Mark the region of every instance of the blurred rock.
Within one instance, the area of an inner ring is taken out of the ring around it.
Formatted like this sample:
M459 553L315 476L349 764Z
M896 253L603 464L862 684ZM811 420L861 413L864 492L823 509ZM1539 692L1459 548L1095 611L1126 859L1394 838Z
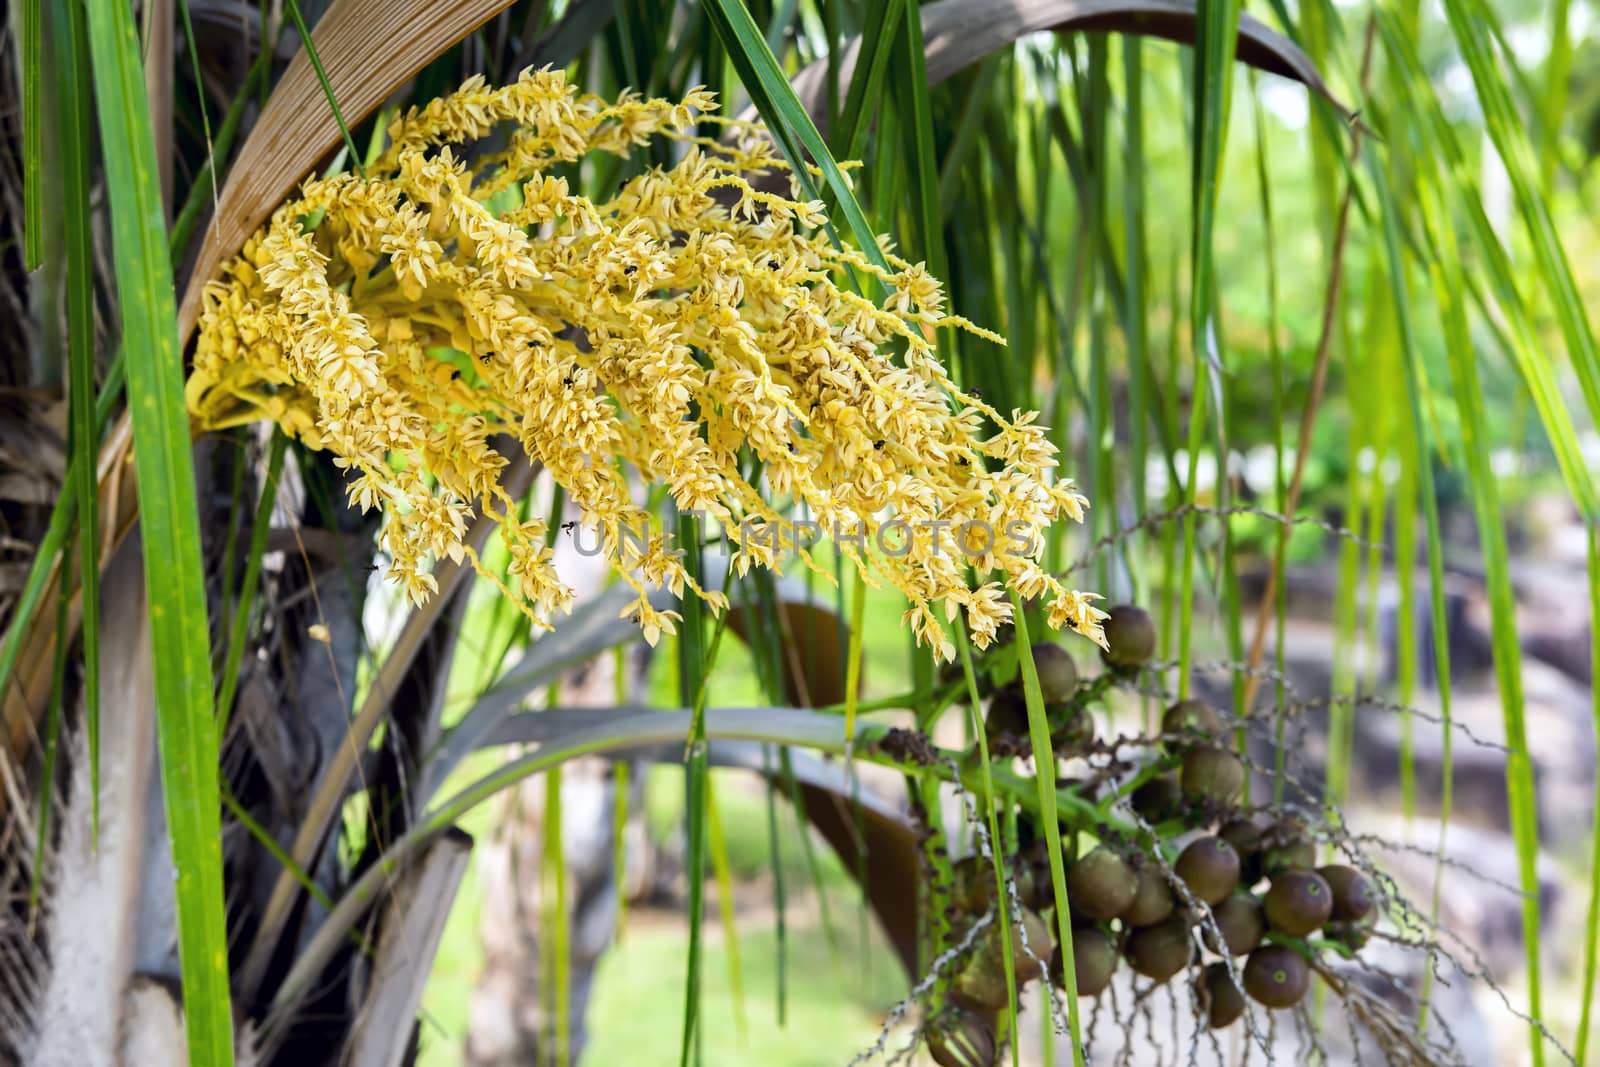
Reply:
M1554 848L1586 841L1594 814L1593 793L1596 753L1589 694L1559 671L1539 663L1523 663L1524 712L1527 746L1533 762L1541 841ZM1503 831L1510 830L1505 781L1504 732L1503 705L1496 689L1453 692L1451 715L1460 728L1454 730L1452 752L1453 814L1458 820ZM1360 708L1356 720L1358 759L1354 761L1355 791L1375 800L1379 795L1396 796L1399 790L1403 716L1385 707ZM1444 733L1437 693L1421 694L1411 721L1413 767L1416 771L1419 803L1425 812L1437 811L1444 756Z
M1463 946L1479 956L1495 980L1505 982L1520 973L1524 959L1519 867L1515 842L1506 834L1451 822L1442 851L1447 862L1440 880L1439 924L1461 939L1460 946L1452 941L1445 946L1459 955ZM1412 909L1425 918L1433 889L1440 828L1433 820L1410 820L1389 812L1347 811L1349 831L1361 836L1363 852L1391 878ZM1544 926L1541 933L1552 930L1564 895L1561 867L1548 855L1541 852L1537 864L1540 911Z
M1534 765L1541 841L1554 848L1587 841L1594 812L1595 748L1587 597L1573 594L1587 579L1567 561L1517 560L1512 578L1518 599L1517 625L1524 652L1521 663L1526 742ZM1489 618L1481 578L1456 574L1447 577L1446 607L1450 641L1452 744L1453 817L1459 822L1502 831L1510 830L1505 784L1504 711L1494 670ZM1314 806L1321 804L1338 633L1331 623L1337 588L1337 569L1327 564L1291 570L1286 580L1290 613L1284 633L1284 673L1290 688L1286 746L1298 768L1287 794L1293 802ZM1398 590L1391 574L1381 584L1378 660L1364 639L1342 655L1359 694L1350 718L1354 732L1349 795L1367 804L1397 806L1406 718L1392 703L1397 676ZM1426 573L1418 572L1414 601L1419 678L1409 730L1420 812L1438 811L1445 755L1441 704L1436 691ZM1224 707L1232 700L1230 674L1212 671L1195 679L1199 696ZM1265 728L1254 735L1251 753L1257 767L1272 767L1275 757L1273 732ZM1264 681L1257 694L1258 715L1277 701L1272 681ZM1264 662L1270 666L1278 654L1269 644Z

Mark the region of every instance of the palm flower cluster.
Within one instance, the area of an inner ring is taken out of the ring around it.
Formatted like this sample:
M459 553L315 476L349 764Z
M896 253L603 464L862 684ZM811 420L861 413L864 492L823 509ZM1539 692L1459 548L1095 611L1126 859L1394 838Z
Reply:
M530 70L502 89L472 78L454 94L403 114L388 128L389 148L364 172L311 180L258 231L206 293L187 402L204 429L269 419L311 448L330 450L349 474L352 503L383 508L390 577L418 604L436 591L430 561L446 557L487 570L463 539L474 506L498 523L510 556L508 593L541 625L573 599L554 569L543 520L522 518L498 479L506 461L489 439L509 433L563 488L637 597L627 609L652 641L679 617L650 605L651 588L690 589L719 611L726 598L699 586L633 491L639 483L664 486L679 509L704 513L728 533L737 573L807 555L808 527L783 518L800 510L864 569L903 592L917 637L948 659L954 651L934 608L964 613L981 648L1011 616L1003 585L1048 605L1051 621L1100 640L1100 611L1040 567L1041 531L1063 515L1080 521L1087 502L1070 481L1054 478L1055 449L1031 412L1000 413L952 383L929 341L945 325L987 333L944 311L940 282L881 243L882 261L829 241L822 204L776 195L746 179L785 168L762 131L712 116L713 96L697 89L679 103L624 95L612 104L576 91L559 72ZM653 144L672 165L643 167L606 203L573 194L568 180L593 152L628 158ZM694 135L705 120L732 128L722 141ZM843 284L850 277L888 292L879 302Z

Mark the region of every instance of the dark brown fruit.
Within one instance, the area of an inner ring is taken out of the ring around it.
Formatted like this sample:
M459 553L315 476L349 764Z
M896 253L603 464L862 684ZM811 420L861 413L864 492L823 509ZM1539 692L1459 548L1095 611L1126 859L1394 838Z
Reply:
M952 866L953 878L951 903L973 920L983 914L994 904L997 889L992 860L973 854L954 862ZM1039 890L1037 872L1030 857L1015 855L1010 857L1007 866L1009 875L1014 882L1020 903L1025 907L1036 907ZM1044 876L1048 883L1048 872Z
M1135 894L1132 902L1120 917L1129 928L1147 926L1159 922L1171 915L1176 906L1176 900L1164 874L1152 864L1145 863L1140 866L1137 873Z
M1073 926L1071 933L1074 956L1074 972L1078 996L1093 997L1104 991L1110 983L1119 962L1119 957L1114 941L1097 926L1083 924ZM1052 958L1052 980L1059 986L1064 983L1063 958L1059 944Z
M941 1014L929 1028L926 1039L929 1054L939 1067L993 1067L997 1060L998 1051L993 1017L984 1013L953 1006Z
M1024 696L1021 691L1012 687L1007 687L999 691L991 698L985 720L986 733L991 741L1001 737L1007 737L1026 740L1029 735L1028 715Z
M1304 936L1318 929L1328 921L1333 905L1332 891L1325 880L1313 870L1289 870L1276 876L1262 902L1267 920L1273 928L1291 936Z
M1276 823L1265 833L1262 860L1263 875L1274 876L1284 870L1310 868L1315 865L1316 848L1304 822L1296 818L1287 818Z
M1183 849L1174 866L1177 875L1199 899L1209 905L1221 902L1238 886L1240 863L1238 855L1230 845L1219 837L1208 836L1196 839Z
M1002 932L996 924L984 929L976 948L957 975L952 991L953 997L967 1007L995 1010L1005 1008L1009 1003ZM1049 955L1051 939L1050 930L1041 917L1031 910L1024 909L1021 916L1027 939L1027 949L1023 943L1023 932L1014 924L1010 930L1013 973L1019 987L1037 977Z
M1134 810L1149 823L1159 823L1179 814L1182 804L1182 794L1177 779L1169 774L1150 779L1135 789L1129 801Z
M1136 888L1135 874L1127 863L1120 855L1100 845L1073 864L1067 873L1068 896L1072 907L1091 919L1105 921L1120 915L1132 903Z
M1214 738L1223 732L1223 723L1218 713L1209 705L1199 700L1189 699L1173 704L1163 715L1161 729L1163 734L1173 737L1195 739Z
M1244 784L1245 770L1243 764L1232 752L1214 747L1195 747L1185 755L1182 767L1180 784L1184 797L1198 801L1206 801L1219 805L1232 804L1241 793Z
M1215 1030L1229 1026L1243 1014L1245 1007L1244 993L1235 983L1226 964L1219 962L1208 965L1197 983L1197 989L1202 1007L1206 1012L1209 1026Z
M1139 974L1161 982L1167 981L1188 966L1193 956L1194 949L1190 938L1188 921L1176 914L1159 923L1133 930L1128 936L1124 952L1133 970Z
M1016 892L1022 894L1026 885L1027 896L1022 897L1022 904L1037 910L1042 910L1056 903L1056 894L1050 884L1050 854L1046 849L1045 841L1036 841L1025 848L1019 848L1013 859L1016 870ZM1019 820L1018 831L1024 825ZM1066 846L1066 841L1062 841L1062 846Z
M1240 885L1249 888L1259 881L1262 875L1262 856L1261 851L1264 834L1263 828L1250 817L1236 817L1226 822L1218 832L1218 836L1229 842L1240 855L1241 863Z
M1253 999L1270 1008L1287 1008L1297 1004L1303 997L1309 984L1310 970L1305 960L1291 949L1280 945L1271 944L1261 946L1250 954L1243 971L1245 989Z
M992 955L983 947L962 965L951 988L951 995L960 1005L979 1010L995 1011L1006 1007L1009 1002L1008 988L1002 959L997 951Z
M1004 933L997 924L992 924L983 931L973 952L957 974L952 990L953 997L962 1005L977 1009L1000 1010L1009 1004L1005 965ZM1022 932L1015 924L1009 930L1014 975L1019 988L1039 975L1043 961L1049 959L1050 929L1034 911L1024 909L1021 918L1026 931L1028 952L1024 950Z
M1061 646L1050 642L1039 642L1032 646L1032 653L1044 702L1048 704L1066 702L1075 694L1079 677L1073 659Z
M1344 865L1328 865L1317 869L1317 873L1328 883L1333 895L1333 905L1330 919L1341 921L1357 921L1367 918L1373 911L1376 905L1376 896L1370 881L1357 869Z
M1266 922L1259 899L1247 893L1234 893L1218 904L1213 906L1213 917L1225 943L1229 955L1237 956L1245 955L1259 945L1266 931ZM1207 938L1208 948L1217 949L1208 933Z
M1019 987L1040 976L1049 958L1052 939L1050 927L1038 913L1025 908L1021 914L1023 930L1026 934L1026 948L1023 943L1023 932L1014 925L1011 932L1014 974Z
M1102 625L1108 647L1103 653L1104 660L1114 669L1121 671L1134 671L1148 661L1155 651L1157 636L1153 620L1145 610L1134 605L1118 605L1110 609L1108 617L1102 621Z
M1095 738L1095 725L1092 713L1088 709L1069 704L1048 705L1046 710L1051 729L1052 748L1057 756L1068 756L1088 751Z
M1043 872L1041 882L1041 872L1026 857L1014 856L1010 866L1011 873L1015 882L1019 901L1024 907L1039 910L1053 895L1049 883L1048 870Z

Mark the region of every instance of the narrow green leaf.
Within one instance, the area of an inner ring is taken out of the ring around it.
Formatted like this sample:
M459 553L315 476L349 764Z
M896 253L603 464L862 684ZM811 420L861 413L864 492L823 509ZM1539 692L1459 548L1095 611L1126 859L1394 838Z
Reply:
M1586 1063L1595 995L1597 958L1600 954L1600 778L1597 777L1595 815L1592 819L1590 851L1589 900L1586 917L1580 1000L1581 1010L1575 1045L1575 1062ZM1588 572L1591 620L1600 621L1600 524L1591 523L1588 532ZM1600 624L1591 623L1591 677L1600 682ZM1594 735L1600 742L1600 683L1592 687Z
M1524 893L1523 916L1530 1016L1540 1019L1539 912L1536 871L1538 836L1531 766L1526 754L1513 600L1492 471L1486 462L1485 419L1462 299L1471 286L1464 278L1454 232L1442 203L1464 204L1509 326L1503 338L1532 395L1570 491L1591 525L1595 520L1595 492L1547 358L1537 344L1508 258L1487 218L1450 127L1436 103L1409 38L1389 19L1379 18L1388 49L1407 72L1408 104L1426 114L1434 143L1433 157L1452 185L1435 194L1430 180L1417 183L1423 211L1436 247L1435 292L1445 315L1446 339L1468 455L1491 594L1495 662L1501 688L1508 743L1513 750L1507 764L1507 789ZM1529 204L1519 189L1519 206L1534 237L1542 277L1559 291L1564 286L1559 246L1537 236L1548 220L1542 204ZM1592 338L1580 312L1563 314L1559 295L1557 303L1574 366L1585 383L1584 361L1592 352ZM1503 114L1489 122L1500 127L1496 141L1503 157L1518 152L1517 130L1506 127ZM1446 703L1444 805L1447 820L1450 800L1449 750L1451 733ZM1536 1065L1543 1060L1543 1036L1531 1025L1529 1039ZM1446 649L1440 605L1435 606L1435 649ZM1494 72L1479 53L1473 77L1492 81ZM1591 600L1600 596L1600 573L1590 560ZM1436 871L1432 911L1437 914L1443 869ZM1433 511L1431 484L1423 483L1424 503ZM1594 413L1594 393L1586 384L1584 391ZM1580 1019L1580 1039L1588 1038L1584 1020ZM1448 685L1448 667L1441 663L1441 677ZM1436 524L1430 526L1430 543L1437 540ZM1430 559L1437 554L1435 543L1430 545ZM1519 178L1526 189L1526 168Z
M1113 410L1110 358L1106 338L1106 321L1101 249L1098 234L1099 220L1106 215L1106 113L1109 108L1106 38L1096 35L1089 39L1086 70L1082 78L1075 77L1084 149L1088 163L1088 182L1082 187L1083 202L1081 209L1087 221L1083 242L1084 266L1081 279L1089 308L1090 445L1088 494L1101 504L1090 511L1091 537L1110 535L1117 518L1114 451L1116 414ZM1110 554L1101 554L1096 561L1096 588L1111 590Z
M39 267L43 260L42 240L43 234L42 178L43 170L42 128L43 112L42 91L43 59L42 0L23 0L21 11L21 69L24 205L23 239L25 244L24 265L26 271L31 272Z
M172 261L175 271L180 264L190 236L206 205L214 203L216 160L228 158L243 117L246 103L251 100L251 87L266 80L265 75L272 50L264 47L259 53L216 133L214 140L209 140L207 158L191 185L174 219L169 240Z
M1204 437L1206 406L1221 383L1212 383L1212 374L1220 372L1220 324L1212 314L1216 295L1212 243L1223 148L1226 138L1240 0L1223 0L1198 6L1193 95L1195 142L1192 149L1190 269L1193 280L1190 297L1190 337L1194 363L1194 384L1189 419L1186 504L1196 504L1199 453ZM1196 515L1192 509L1184 515L1179 628L1179 697L1189 694ZM1226 482L1226 465L1216 467L1219 491ZM1219 408L1217 430L1220 449L1225 426Z
M335 906L333 900L308 872L296 862L292 856L251 814L236 798L230 789L224 786L221 793L222 802L231 814L246 830L295 880L322 908L330 910Z
M605 29L605 44L610 66L618 83L622 85L640 85L641 81L638 52L643 50L635 47L632 21L625 13L620 20L614 19Z
M1010 930L1014 920L1010 913L1002 856L1001 839L996 809L992 770L985 730L979 711L982 705L972 658L966 624L962 618L957 643L965 685L970 728L977 740L983 788L980 799L989 834L991 864L996 880L996 922L1002 930ZM1001 937L1002 959L1007 986L1009 1020L1012 1027L1016 1028L1018 1006L1012 938ZM1014 1056L1019 1043L1013 1041Z
M76 492L58 494L44 534L39 542L22 590L15 604L0 647L0 692L5 691L10 684L24 636L29 630L41 604L41 598L76 518L79 500ZM122 395L125 383L126 363L123 350L119 348L111 361L95 402L95 437L101 437ZM207 172L203 171L192 187L169 238L168 257L175 266L181 258L187 237L205 202L206 193L202 191ZM245 96L241 95L234 103L217 135L217 156L225 157L242 117ZM71 456L64 478L65 485L75 485L81 473ZM256 74L265 66L258 58Z
M1569 79L1572 65L1572 47L1570 31L1570 0L1554 0L1550 8L1550 50L1546 63L1544 96L1542 102L1542 139L1540 147L1540 189L1547 198L1552 190L1555 170L1560 158L1561 132L1566 115Z
M1429 427L1423 416L1423 385L1420 363L1409 316L1400 318L1402 363L1405 369L1406 393L1410 418L1412 454L1408 461L1415 470L1424 513L1428 548L1429 596L1432 646L1441 721L1441 779L1439 807L1439 852L1442 857L1453 806L1453 739L1451 664L1445 590L1442 529L1432 467L1433 451L1429 442ZM1441 861L1436 867L1429 913L1431 920L1438 919L1445 867ZM1418 1030L1425 1028L1432 977L1431 970L1424 978L1423 992L1419 999ZM1398 240L1393 231L1394 211L1386 210L1382 213L1391 230L1385 235L1390 258L1398 258ZM1406 286L1404 273L1392 273L1391 284L1397 286L1402 308L1410 305L1404 298ZM1379 183L1380 194L1386 188Z
M1419 190L1438 257L1457 244L1454 235L1442 233L1450 221L1443 204L1459 205L1467 214L1471 232L1506 325L1505 344L1534 400L1565 481L1581 512L1592 519L1600 515L1600 503L1550 359L1546 355L1520 289L1522 272L1518 272L1486 212L1483 197L1454 130L1443 111L1412 40L1390 13L1379 11L1378 22L1390 58L1406 73L1404 79L1396 78L1408 112L1425 115L1429 158L1437 163L1443 184L1436 195L1428 182L1420 183ZM1591 419L1600 422L1600 409L1589 399ZM1579 354L1570 352L1576 367Z
M858 572L853 580L849 638L846 667L845 712L845 727L847 741L854 737L861 674L866 583Z
M185 39L191 62L191 74L196 90L196 102L201 118L202 132L207 150L207 168L215 170L215 157L211 127L200 63L201 53L196 41L190 9L190 0L178 0L178 6L184 29ZM254 72L253 64L251 75L247 75L246 85L240 91L235 103L247 96L249 79ZM268 49L263 45L260 55L267 54Z
M1347 539L1340 542L1337 592L1334 609L1335 641L1332 662L1332 694L1337 698L1329 709L1328 750L1325 774L1329 819L1338 819L1338 806L1345 800L1353 738L1354 714L1353 698L1358 684L1355 667L1357 648L1358 603L1362 558L1359 544ZM1369 501L1366 489L1368 477L1361 473L1361 457L1380 448L1380 429L1373 414L1370 393L1351 398L1351 425L1345 441L1346 484L1343 488L1343 523L1353 530L1360 530ZM1382 336L1382 315L1371 310L1383 301L1382 271L1374 262L1365 273L1369 282L1361 302L1368 310L1363 337L1347 354L1352 380L1369 380L1376 370L1376 349ZM1369 260L1376 260L1377 246L1369 247Z
M546 775L542 843L543 851L540 875L543 881L545 908L542 929L548 948L548 965L544 987L548 998L547 1016L551 1021L551 1032L544 1046L545 1061L555 1067L569 1067L571 1060L570 1025L570 990L571 960L569 946L570 917L567 899L568 877L565 859L562 796L563 770L557 766ZM550 688L551 704L556 703L560 687L554 683Z
M1539 847L1531 764L1528 754L1521 671L1521 652L1516 630L1515 599L1496 477L1490 463L1486 412L1461 294L1459 259L1443 256L1434 268L1436 296L1444 312L1446 344L1465 457L1477 515L1479 536L1490 600L1493 657L1499 686L1508 755L1506 777L1511 828L1517 849L1522 901L1524 949L1526 955L1529 1017L1542 1020L1540 968L1540 911L1537 860ZM1544 1061L1543 1039L1536 1025L1530 1027L1530 1041L1535 1067Z
M563 837L560 810L561 767L551 769L544 779L544 831L540 836L539 866L537 875L542 906L540 916L538 996L545 1027L538 1049L536 1067L554 1067L562 1053L558 1029L558 972L564 968L558 959L557 931L565 923L565 907L558 907L557 896L565 893L565 874L561 843ZM559 695L558 687L551 686L548 700L553 706Z
M297 0L287 0L288 11L319 81L344 141L349 160L361 177L365 178L362 156L356 147L319 56L311 33L306 24Z
M1547 200L1541 192L1524 122L1519 117L1485 26L1497 25L1497 17L1483 0L1447 0L1444 5L1456 41L1471 72L1488 132L1509 176L1517 207L1531 242L1539 277L1553 304L1570 359L1591 412L1600 421L1600 355L1585 308L1585 304L1556 231Z
M226 658L222 670L217 705L219 718L218 737L225 737L238 682L239 669L247 642L248 624L255 600L266 542L289 438L279 432L274 431L266 472L253 522L245 569L229 628Z
M689 870L689 946L687 956L684 994L685 1012L679 1060L680 1067L689 1067L701 1036L699 1031L702 991L704 899L705 841L705 794L708 776L703 754L691 757L687 772L688 802L686 815L689 822L688 866Z
M614 930L614 942L620 944L625 934L627 915L627 829L630 809L629 796L631 772L628 761L616 761L612 766L613 812L613 881L617 889L617 912ZM621 677L621 654L623 650L619 648L619 677ZM623 703L619 696L618 704Z
M729 986L733 1001L735 1032L742 1043L746 1039L748 1032L733 894L733 878L725 840L718 812L714 782L709 779L706 784L706 808L708 843L718 894L719 914L724 936L727 959Z
M1271 372L1271 432L1274 457L1273 507L1281 513L1288 505L1284 434L1285 420L1285 363L1282 343L1278 257L1269 169L1265 110L1258 92L1251 92L1252 114L1256 146L1255 167L1261 214L1267 306L1268 355ZM1284 741L1288 712L1284 682L1286 662L1285 634L1287 599L1285 582L1276 582L1273 609L1273 634L1276 677L1274 684L1274 744L1273 803L1281 803L1287 747ZM1287 523L1277 523L1272 566L1277 574L1285 572L1290 530Z
M1084 1067L1083 1031L1080 1026L1078 998L1070 916L1070 903L1066 887L1058 817L1056 784L1051 774L1037 774L1035 778L1042 835L1045 839L1051 876L1058 930L1058 943L1061 953L1074 1067ZM1032 747L1036 765L1048 768L1056 766L1037 670L1034 662L1022 598L1012 589L1011 595L1020 665Z
M808 153L820 170L860 251L880 270L890 270L878 245L877 238L844 175L756 25L743 0L704 0L706 10L763 118L768 125L806 197L818 199L805 158Z
M968 94L954 133L951 137L940 173L940 220L948 219L954 210L958 196L958 188L964 167L980 132L993 84L1004 61L997 57L979 64L972 91Z
M822 49L826 54L827 75L825 80L826 112L830 130L836 124L840 110L839 98L841 45L843 39L841 33L840 0L820 0L818 18L822 28Z
M1404 709L1400 715L1400 777L1402 814L1409 820L1416 811L1416 786L1412 707L1416 698L1418 671L1417 613L1415 583L1417 556L1416 522L1417 518L1418 464L1421 454L1414 441L1418 429L1407 419L1401 419L1399 429L1401 464L1395 495L1395 572L1399 577L1398 616L1396 640L1397 680L1397 701ZM1409 316L1409 308L1400 307L1401 317Z
M57 637L52 673L52 683L48 702L41 774L33 867L30 876L29 901L28 909L30 916L36 915L40 899L49 838L49 816L54 801L59 734L62 715L62 701L68 645L68 619L70 599L63 588L59 594L56 625Z
M868 124L868 117L881 98L883 82L898 35L895 31L903 24L902 16L907 6L906 0L870 0L862 29L861 44L838 126L830 128L830 142L840 159L859 159ZM897 91L905 86L895 85Z
M709 664L703 652L704 608L698 597L684 597L678 636L678 687L680 700L694 708L686 764L686 810L689 941L684 988L684 1018L679 1057L680 1067L689 1067L698 1042L702 994L704 898L706 858L706 793L709 774L704 718L704 696L708 691ZM685 554L685 566L692 580L699 582L702 561L699 531L691 516L680 515L676 526Z
M42 604L43 595L76 519L78 499L75 493L58 494L45 530L39 541L22 590L18 596L0 650L0 693L8 689L27 634ZM123 363L120 351L113 363L96 404L97 434L104 427L112 406L120 396L120 369ZM64 482L71 486L79 475L75 465L70 459Z
M102 147L111 212L122 333L129 361L128 379L152 640L163 790L175 865L179 944L189 1053L193 1061L225 1067L234 1061L220 839L220 799L207 614L188 416L183 405L183 369L153 138L131 9L115 0L88 0L88 25Z
M772 746L762 745L762 772L766 783L766 825L768 836L769 863L773 881L773 894L776 960L775 1004L777 1025L781 1028L785 1025L787 1013L787 916L782 838L779 831L777 799L778 795L777 768L772 764Z
M80 585L82 609L83 687L91 795L91 833L97 840L99 809L99 546L97 462L100 439L96 417L96 386L94 278L90 199L93 108L88 67L88 45L83 11L78 3L62 4L56 20L54 46L63 203L67 261L68 363L71 485L77 504ZM58 635L58 647L68 643L70 636L63 627Z
M946 257L941 222L935 137L925 59L925 48L920 10L917 4L908 4L903 21L893 89L902 113L909 117L912 164L910 168L911 213L919 240L915 246L934 278L947 278ZM941 353L946 345L941 337ZM880 165L885 161L880 153Z
M1125 287L1128 403L1130 418L1130 466L1134 516L1143 519L1148 507L1146 474L1148 450L1148 418L1151 408L1143 369L1148 359L1148 259L1146 248L1145 148L1143 44L1135 35L1123 38L1124 102L1123 165L1122 184L1125 255L1124 262ZM1135 602L1139 601L1140 590L1136 584L1132 591ZM1267 246L1271 256L1270 225Z
M1191 267L1196 282L1191 301L1192 331L1197 360L1205 349L1203 338L1206 318L1210 313L1215 284L1210 258L1218 188L1229 115L1234 58L1241 0L1222 0L1198 6L1194 98L1196 141L1194 148L1191 187L1192 232Z

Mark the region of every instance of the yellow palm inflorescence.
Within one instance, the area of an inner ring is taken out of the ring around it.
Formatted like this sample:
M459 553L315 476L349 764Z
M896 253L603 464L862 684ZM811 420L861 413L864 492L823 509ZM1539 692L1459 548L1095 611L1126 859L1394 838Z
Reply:
M831 534L859 566L903 592L916 636L947 659L954 651L934 608L964 612L976 644L986 646L1011 615L1003 584L1048 604L1051 622L1102 641L1094 596L1067 589L1039 566L1043 529L1063 516L1080 521L1087 502L1070 480L1054 479L1055 448L1030 412L1004 416L952 383L928 340L943 325L995 336L943 311L940 282L882 247L889 271L827 239L823 207L754 189L743 176L784 168L761 131L736 126L733 145L693 136L715 101L698 89L681 102L581 95L556 71L526 71L514 84L491 90L478 79L391 124L389 148L365 173L307 181L207 289L187 401L203 427L215 429L266 418L351 471L351 502L382 509L390 575L416 603L432 595L431 559L474 557L462 541L474 505L498 521L511 559L509 592L541 626L573 598L555 571L542 520L522 521L498 479L505 462L488 438L509 433L561 485L608 550L615 572L640 594L628 609L652 642L679 617L649 604L650 588L691 589L719 612L726 597L696 585L670 541L635 500L630 477L666 487L678 509L703 512L727 531L737 573L807 554L815 530ZM574 194L555 170L600 151L624 158L657 138L676 146L674 165L644 169L603 204ZM837 284L852 272L889 290L881 306ZM505 130L502 150L469 156L465 147ZM784 518L802 508L813 526Z

